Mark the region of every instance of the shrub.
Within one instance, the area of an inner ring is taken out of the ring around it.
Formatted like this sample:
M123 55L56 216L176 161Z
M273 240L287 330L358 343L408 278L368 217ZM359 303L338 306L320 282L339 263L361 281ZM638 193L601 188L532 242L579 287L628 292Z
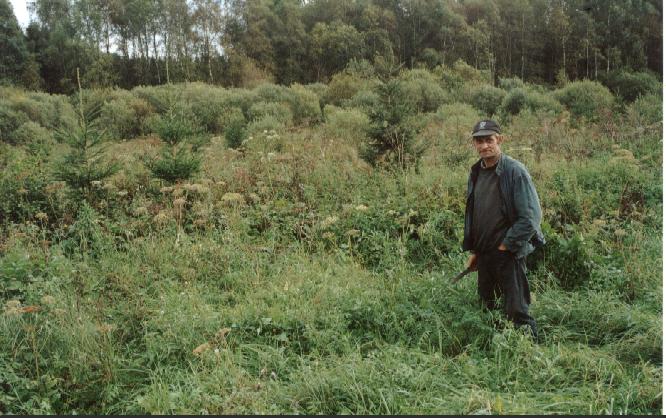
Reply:
M594 81L585 80L570 83L561 89L555 91L555 98L566 107L575 118L585 118L592 121L598 120L602 114L603 110L611 108L614 104L614 99L612 93L605 87L599 83Z
M146 101L159 112L166 107L168 93L167 89L172 91L174 86L172 85L167 85L165 86L140 86L136 87L131 90L132 94Z
M290 97L290 92L286 87L269 83L263 83L253 89L253 93L257 96L257 100L266 102L271 103L276 103L289 101Z
M610 90L619 97L626 103L630 103L642 96L650 94L661 92L661 83L653 74L644 72L630 72L622 70L616 70L606 74L602 74L600 81Z
M94 208L90 206L87 202L83 202L77 212L75 221L68 230L62 245L66 253L71 257L86 257L88 256L97 257L101 256L110 249L112 243L110 237L103 232L103 227L101 218Z
M628 106L626 110L626 114L632 126L639 127L644 127L655 124L662 121L663 109L663 102L661 94L650 94L640 97Z
M501 113L507 116L516 115L525 109L535 112L543 112L553 114L559 114L563 109L562 105L551 96L546 93L533 89L528 89L519 87L509 91L504 98L500 107Z
M220 128L217 124L221 115L227 109L228 92L221 88L198 82L196 83L188 83L184 85L182 95L183 100L188 103L192 113L197 119L205 131L212 133L217 133L221 132Z
M242 112L239 108L232 108L221 116L224 135L228 148L238 149L242 144L246 137L246 126L247 124Z
M25 154L24 150L4 144L0 144L0 185L0 224L19 223L33 218L38 212L44 212L53 220L56 216L55 209L57 205L51 203L45 190L49 184L49 175L44 164L39 164L39 158Z
M465 83L479 85L487 83L490 79L490 78L486 71L477 70L459 58L452 66L437 66L433 72L440 80L440 83L444 89L452 93L455 98L457 94L460 93Z
M294 124L304 124L309 125L320 122L322 118L322 114L319 99L316 93L299 84L295 84L290 87L290 95L289 100L293 114L293 118Z
M25 102L26 106L24 110L31 120L36 122L48 129L73 129L77 123L77 116L74 108L66 96L62 95L52 95L45 93L31 92L27 94L28 101ZM28 111L27 106L32 110ZM16 108L21 109L21 107Z
M44 146L45 145L53 143L53 134L47 129L32 121L30 121L23 124L13 132L14 143L19 144L29 145L31 144Z
M99 121L100 126L104 127L106 132L111 139L125 139L132 138L141 133L142 129L136 126L136 118L133 110L125 100L120 99L104 103L100 110Z
M419 112L434 112L439 106L447 101L448 96L438 84L436 76L424 69L416 69L403 72L399 77L401 84L401 94L405 97L401 99Z
M500 78L499 83L499 87L502 89L507 91L507 92L512 90L516 88L524 88L525 84L520 78L516 77L512 77L510 78Z
M441 131L445 140L452 140L455 142L461 142L465 143L471 135L473 126L483 117L478 110L466 103L453 103L440 106L432 119L442 124Z
M536 91L529 91L527 98L527 106L531 111L536 112L542 112L547 113L553 115L557 115L564 110L562 105L553 97L549 94Z
M195 128L196 122L188 112L188 108L180 104L172 103L166 113L151 119L152 130L164 141L170 145L176 145L192 137L199 131Z
M545 236L548 243L544 248L546 264L546 268L553 273L558 280L561 287L565 289L570 290L581 287L588 282L591 276L594 265L591 256L591 252L581 233L576 233L567 238L553 232Z
M259 120L269 116L275 119L283 126L290 126L293 121L293 115L288 104L284 103L271 103L262 101L256 103L251 106L248 112L248 118L253 121Z
M376 75L375 69L372 64L368 60L364 59L360 59L352 58L348 63L344 71L345 73L365 79L373 79Z
M325 109L326 121L323 127L323 130L326 136L345 140L349 140L357 144L367 138L367 135L370 129L370 120L367 115L358 109L341 109L327 104Z
M18 111L12 109L6 101L0 101L0 141L15 144L14 135L15 131L22 125L28 122L29 120L25 113Z
M83 91L86 98L84 105L84 112L91 121L95 121L99 127L104 129L108 136L114 139L129 139L146 133L148 119L155 111L148 101L128 91L119 89L95 89Z
M487 85L484 85L473 90L471 94L471 104L476 108L483 112L486 117L493 117L497 112L504 98L507 94L504 90Z
M437 146L439 151L439 155L451 166L463 163L467 161L471 155L469 146L472 128L482 117L478 110L466 103L457 103L446 104L441 106L434 115L433 121L437 123L436 127L437 133Z
M317 96L319 101L320 109L323 109L324 105L324 97L328 88L327 84L321 83L312 83L303 86L306 90L312 92Z
M352 107L359 108L367 112L379 104L379 95L375 91L369 90L364 89L357 92L351 99L344 101L343 106L346 107Z
M501 105L501 108L504 113L510 115L516 115L526 106L528 99L526 90L522 88L515 88L508 93L504 98Z
M360 77L344 73L335 74L327 87L324 97L324 104L332 104L336 106L342 106L345 100L349 100L367 84Z
M247 134L250 135L266 131L279 131L285 128L284 123L271 115L267 115L259 119L251 121L247 126Z
M258 100L258 94L254 91L243 89L230 89L227 94L225 98L224 104L226 108L236 107L241 109L246 118L249 118L249 110L252 105Z

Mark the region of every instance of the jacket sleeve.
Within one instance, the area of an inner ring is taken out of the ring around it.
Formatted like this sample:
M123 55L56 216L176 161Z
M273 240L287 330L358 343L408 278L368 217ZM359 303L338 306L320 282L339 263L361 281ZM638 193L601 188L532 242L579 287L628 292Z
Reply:
M541 221L541 210L538 196L535 188L530 176L527 172L518 172L513 181L513 207L516 215L515 222L511 225L504 238L503 243L511 253L516 253L527 244L538 229Z

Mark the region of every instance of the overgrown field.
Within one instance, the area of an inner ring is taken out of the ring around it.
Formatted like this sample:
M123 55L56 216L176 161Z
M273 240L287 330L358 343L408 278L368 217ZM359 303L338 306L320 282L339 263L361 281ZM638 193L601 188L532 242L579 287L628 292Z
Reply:
M619 90L586 80L548 89L512 79L493 87L485 83L486 75L462 64L437 71L411 70L383 82L360 68L350 68L326 84L284 87L267 84L248 90L189 84L121 90L83 90L83 99L0 88L0 294L4 307L0 319L0 412L6 414L248 414L252 413L345 414L660 414L662 410L662 101L660 83L630 82ZM461 251L465 188L469 167L477 158L468 138L474 122L491 114L497 117L508 137L502 151L527 164L541 198L547 246L528 257L533 313L541 330L538 344L503 320L500 313L483 311L477 302L475 273L453 286L449 279L463 268L467 255ZM93 140L81 142L77 113L83 108ZM391 135L404 140L400 148L378 148Z

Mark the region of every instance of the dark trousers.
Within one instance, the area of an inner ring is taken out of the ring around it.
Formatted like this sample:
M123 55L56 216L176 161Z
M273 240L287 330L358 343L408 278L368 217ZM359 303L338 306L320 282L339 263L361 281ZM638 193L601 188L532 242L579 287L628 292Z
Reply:
M494 250L488 253L479 254L477 259L478 275L478 290L482 303L490 310L497 308L497 299L503 295L503 311L516 327L528 326L534 338L538 337L536 322L529 314L530 292L526 274L525 258L516 259L507 251Z

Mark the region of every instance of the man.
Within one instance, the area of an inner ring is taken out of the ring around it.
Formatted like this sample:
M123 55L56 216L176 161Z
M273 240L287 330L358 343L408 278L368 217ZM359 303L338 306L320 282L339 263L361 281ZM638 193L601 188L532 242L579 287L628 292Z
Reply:
M540 229L541 213L538 195L528 172L523 164L502 153L500 147L504 139L496 122L491 120L481 120L474 126L472 136L473 144L480 157L479 161L472 166L468 181L463 248L472 252L467 264L474 271L478 271L478 290L482 303L489 309L496 309L496 298L504 296L503 311L516 327L527 326L536 340L537 334L536 321L529 315L530 293L526 275L525 257L537 247L546 243Z

